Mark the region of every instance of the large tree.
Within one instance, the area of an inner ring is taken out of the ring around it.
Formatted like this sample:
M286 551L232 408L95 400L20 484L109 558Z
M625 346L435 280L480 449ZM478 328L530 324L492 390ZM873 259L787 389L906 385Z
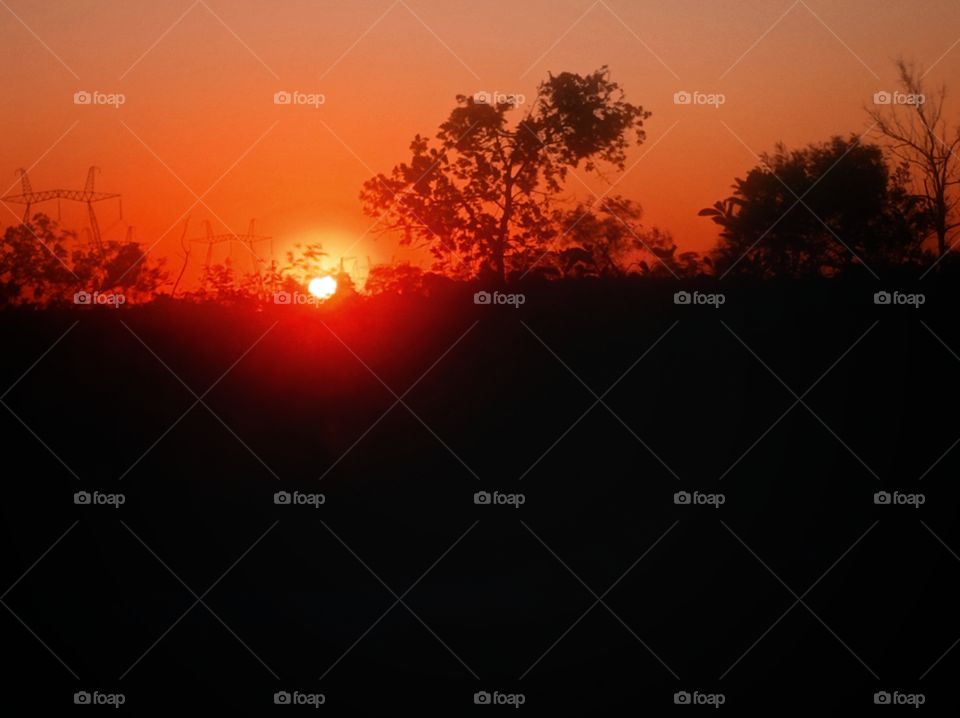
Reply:
M644 141L643 121L651 114L625 100L623 91L605 66L587 76L566 72L544 80L527 110L515 124L507 116L518 108L513 97L487 104L470 96L457 96L457 104L439 130L435 143L418 134L410 144L411 159L394 167L389 175L380 174L365 183L361 195L367 214L385 220L385 229L402 232L402 243L428 246L440 267L505 280L510 270L528 269L531 256L562 234L552 221L552 200L562 191L569 172L579 168L591 173L602 162L623 169L630 144Z
M733 195L700 212L723 228L713 258L718 273L748 274L761 277L780 276L806 277L831 276L863 264L868 268L915 263L921 256L921 243L928 224L928 215L922 202L907 192L905 168L890 172L880 147L862 144L853 135L791 151L780 145L773 154L762 155L760 164L742 178L735 179Z

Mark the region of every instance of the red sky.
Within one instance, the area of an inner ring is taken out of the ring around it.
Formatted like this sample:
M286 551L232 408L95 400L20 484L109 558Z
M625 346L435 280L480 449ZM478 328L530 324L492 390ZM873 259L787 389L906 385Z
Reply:
M617 181L615 190L642 203L647 221L671 230L682 248L706 249L714 238L713 226L695 213L727 194L733 178L756 163L751 151L769 150L778 139L794 145L869 128L863 110L877 90L895 89L892 59L901 54L931 68L928 81L935 84L960 76L960 2L941 0L902 2L799 0L678 0L658 3L621 0L358 0L321 2L302 0L50 1L0 0L0 76L5 98L0 155L3 194L18 192L13 170L29 166L34 189L82 187L88 165L100 165L99 187L124 194L122 223L113 204L105 204L98 215L108 237L121 239L129 223L158 256L173 256L186 214L191 215L191 236L200 236L202 219L210 219L216 232L243 232L252 216L281 250L295 242L321 242L334 258L356 257L362 275L368 255L374 262L419 257L386 236L374 241L357 197L362 181L406 158L408 142L416 132L432 135L459 95L494 90L531 96L548 71L588 72L606 63L631 100L652 111L646 144L633 150L626 175L610 172L605 180L578 175L598 193ZM721 108L674 105L673 94L680 90L725 94ZM279 90L324 94L321 107L274 105L272 96ZM77 90L125 95L122 107L75 105L72 98ZM68 225L83 226L84 216L76 207L63 215ZM574 178L569 191L587 198L590 192ZM17 215L0 209L3 224L15 223Z

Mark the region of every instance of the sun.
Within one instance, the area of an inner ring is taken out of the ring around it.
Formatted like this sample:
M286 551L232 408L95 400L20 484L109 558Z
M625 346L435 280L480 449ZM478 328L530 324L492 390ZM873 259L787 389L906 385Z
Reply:
M308 290L311 295L322 300L328 299L334 295L337 290L337 280L332 276L328 276L318 277L311 280L308 285Z

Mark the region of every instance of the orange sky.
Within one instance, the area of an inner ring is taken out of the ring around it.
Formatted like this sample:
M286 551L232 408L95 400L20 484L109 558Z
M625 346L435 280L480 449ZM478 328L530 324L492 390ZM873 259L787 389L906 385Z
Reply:
M34 189L82 187L88 165L100 165L99 188L124 193L122 223L113 204L106 203L98 214L107 237L121 239L129 222L160 257L176 251L185 213L191 214L191 236L201 235L201 220L210 219L216 232L242 232L254 216L262 233L274 235L278 250L297 242L320 241L334 257L357 257L361 276L367 262L418 257L386 236L374 241L357 197L362 181L407 157L407 145L416 132L432 135L452 107L454 95L495 90L529 96L548 71L587 72L607 63L631 100L652 111L646 144L632 151L626 176L611 172L606 181L579 175L598 193L617 180L616 191L641 202L648 223L671 229L682 248L706 249L714 239L713 226L695 213L728 193L733 178L754 164L753 155L781 140L794 145L867 128L863 107L877 90L894 88L891 59L900 53L932 68L928 80L936 84L960 76L960 1L878 2L874 0L674 0L668 3L621 0L347 0L320 2L303 0L51 1L1 0L0 5L0 81L4 90L0 169L3 194L18 192L13 170L30 166ZM721 108L674 105L673 94L681 90L725 94ZM75 105L72 97L77 90L124 94L122 107ZM277 90L324 94L321 107L274 105ZM63 215L68 225L83 226L84 216L76 207ZM573 178L570 191L589 198L588 190ZM15 223L15 215L0 209L3 224Z

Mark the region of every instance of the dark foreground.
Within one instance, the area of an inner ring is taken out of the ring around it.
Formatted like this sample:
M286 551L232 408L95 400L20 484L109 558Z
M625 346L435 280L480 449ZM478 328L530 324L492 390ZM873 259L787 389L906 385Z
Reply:
M10 715L72 709L77 691L101 702L122 693L124 710L139 714L188 708L263 715L280 700L324 702L320 710L340 715L390 710L448 715L513 710L474 702L522 702L521 711L591 714L632 707L685 714L697 708L674 702L722 702L726 711L837 714L890 709L874 702L924 700L927 711L955 713L960 665L960 555L957 478L960 429L960 293L931 279L912 288L874 285L688 287L726 295L723 307L673 305L674 284L526 286L524 307L475 306L468 291L430 299L385 299L317 310L277 307L261 312L188 306L1 313L4 464L0 633L7 658L2 697ZM925 293L924 307L876 306L872 294L883 289ZM494 492L501 504L476 504L476 492ZM91 504L75 504L76 492L90 492ZM276 492L290 492L291 504L275 503Z

